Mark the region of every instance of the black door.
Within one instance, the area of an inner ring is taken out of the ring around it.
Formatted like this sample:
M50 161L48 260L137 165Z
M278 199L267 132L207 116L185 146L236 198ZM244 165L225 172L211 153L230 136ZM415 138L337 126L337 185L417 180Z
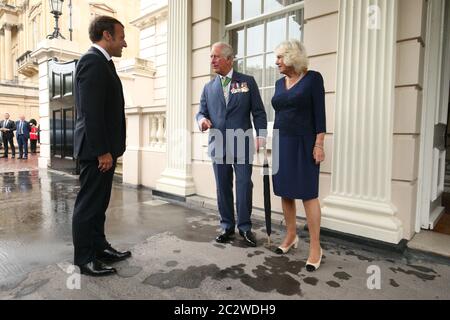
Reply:
M77 60L64 63L60 63L54 60L50 60L48 69L49 73L50 117L50 128L51 162L51 168L56 170L65 171L74 174L78 174L78 167L77 162L74 158L74 134L76 114L73 92L74 77Z

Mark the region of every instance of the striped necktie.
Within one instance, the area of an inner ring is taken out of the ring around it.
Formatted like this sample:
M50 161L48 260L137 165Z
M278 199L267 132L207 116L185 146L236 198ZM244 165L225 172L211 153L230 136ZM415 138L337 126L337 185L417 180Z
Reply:
M222 77L221 81L222 83L222 87L225 99L228 104L229 93L228 86L231 81L231 78L227 77Z

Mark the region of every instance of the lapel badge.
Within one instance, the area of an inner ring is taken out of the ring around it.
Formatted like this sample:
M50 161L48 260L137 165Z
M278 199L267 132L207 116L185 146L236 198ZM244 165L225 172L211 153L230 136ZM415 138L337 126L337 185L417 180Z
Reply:
M237 82L233 82L232 85L231 93L234 94L238 93L239 91L240 93L240 88L239 90L240 84Z

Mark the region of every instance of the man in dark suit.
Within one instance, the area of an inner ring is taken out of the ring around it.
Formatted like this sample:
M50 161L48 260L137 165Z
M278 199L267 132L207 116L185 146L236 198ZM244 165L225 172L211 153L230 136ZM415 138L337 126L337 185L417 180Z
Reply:
M0 122L0 129L2 132L2 138L4 146L4 154L3 158L8 158L8 143L11 148L12 154L12 158L15 158L15 148L13 140L14 136L14 132L16 128L14 121L10 120L10 115L7 113L5 113L4 118L4 120Z
M19 159L27 159L28 157L28 142L30 135L30 126L29 122L25 120L25 116L21 114L20 119L21 120L16 121L16 138L18 143L19 153Z
M76 67L75 84L75 99L77 114L74 143L74 152L80 163L80 181L81 187L76 199L73 217L74 264L79 266L82 274L93 276L110 275L116 273L116 269L109 267L105 263L123 260L131 256L131 251L119 252L112 247L106 239L104 227L106 217L105 212L109 204L116 161L125 151L125 135L126 137L123 88L116 71L111 57L122 57L122 48L127 47L123 24L111 17L103 16L98 16L91 23L89 29L89 36L94 45L80 59Z
M217 188L218 207L221 218L220 224L224 231L216 237L216 241L220 243L228 242L235 234L235 226L233 188L233 169L236 176L237 220L237 227L246 244L253 247L257 245L255 237L251 230L252 193L253 185L251 178L252 172L252 164L255 144L257 150L264 145L267 126L267 117L257 84L253 77L239 73L233 70L233 50L227 43L217 43L212 46L211 61L213 71L219 75L205 85L201 98L199 111L196 117L199 127L202 132L210 129L209 146L209 154L212 159ZM252 115L257 137L256 141L253 139Z

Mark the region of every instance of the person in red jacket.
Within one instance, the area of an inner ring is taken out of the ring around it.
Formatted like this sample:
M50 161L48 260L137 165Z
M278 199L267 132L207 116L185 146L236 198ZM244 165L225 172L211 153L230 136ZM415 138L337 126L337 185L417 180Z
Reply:
M38 129L36 120L32 119L33 120L30 120L31 129L30 132L30 141L31 153L35 154L36 153L36 149L38 138Z

